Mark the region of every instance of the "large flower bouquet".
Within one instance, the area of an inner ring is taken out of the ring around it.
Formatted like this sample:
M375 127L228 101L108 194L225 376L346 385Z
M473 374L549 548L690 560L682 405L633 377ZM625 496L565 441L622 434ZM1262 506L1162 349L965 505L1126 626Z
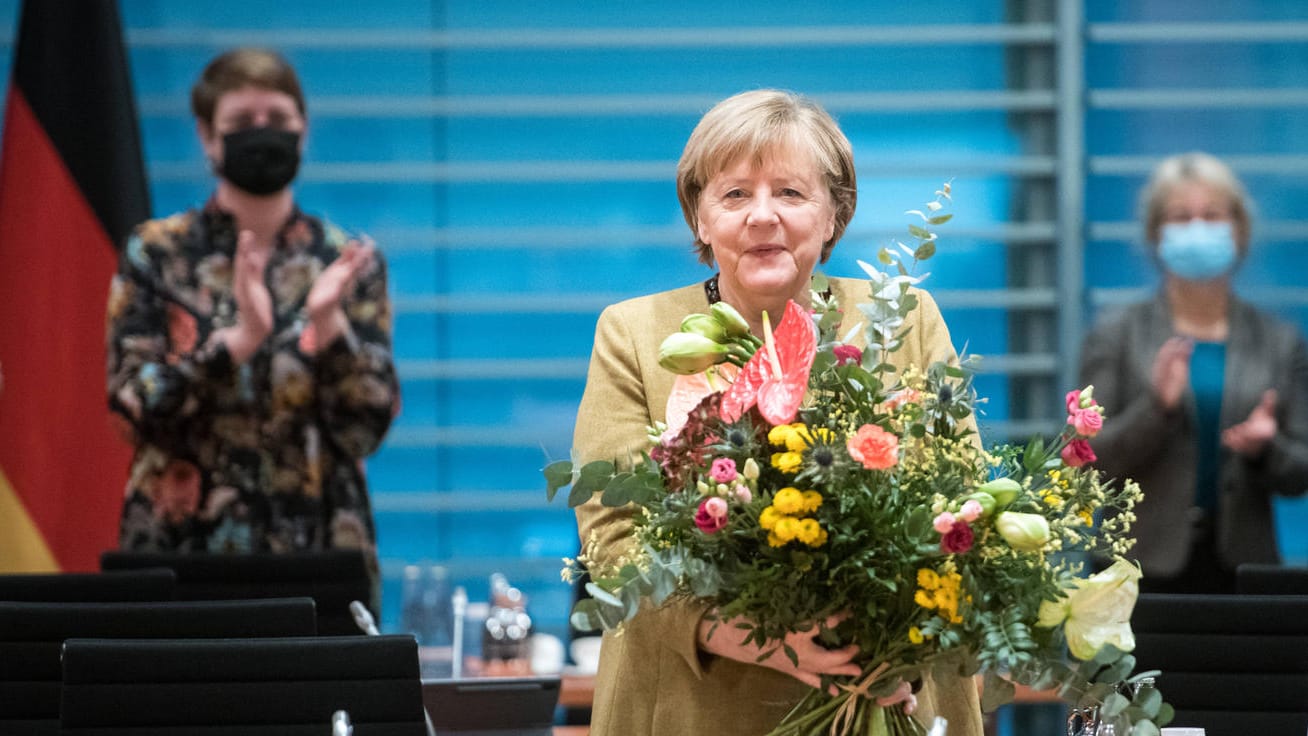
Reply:
M812 734L922 734L925 727L907 713L903 696L923 675L984 676L983 703L988 710L1013 698L1015 683L1058 690L1067 701L1118 723L1117 733L1153 736L1172 713L1143 673L1135 676L1129 617L1136 597L1139 569L1122 559L1140 490L1133 482L1111 485L1087 464L1095 459L1087 441L1105 421L1091 388L1067 394L1067 424L1055 440L984 451L976 435L970 363L895 367L893 355L903 343L916 302L914 267L935 251L934 227L948 221L946 185L908 230L916 242L881 250L881 269L864 263L871 290L861 309L866 348L854 346L857 331L836 335L843 316L820 275L814 277L812 309L790 303L776 328L756 337L732 307L719 302L706 314L690 315L662 347L662 365L680 375L669 403L668 426L651 427L651 449L630 467L603 459L577 468L565 460L545 467L549 496L570 485L569 504L578 506L600 491L603 505L638 505L633 524L639 552L604 570L597 549L583 550L592 598L578 603L571 620L581 629L617 628L649 602L694 598L723 623L711 635L745 637L767 658L780 648L793 661L797 657L784 643L785 633L819 626L822 643L859 646L861 677L831 679L835 693L814 688L772 732L773 736ZM1116 559L1106 570L1085 578L1081 569L1091 553ZM843 615L831 630L819 623Z

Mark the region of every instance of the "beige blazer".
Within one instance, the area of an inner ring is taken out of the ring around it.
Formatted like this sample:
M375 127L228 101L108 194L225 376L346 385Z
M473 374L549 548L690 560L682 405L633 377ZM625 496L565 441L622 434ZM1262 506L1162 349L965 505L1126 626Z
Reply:
M697 649L696 634L703 607L680 605L642 611L618 635L606 634L602 648L591 724L591 736L682 736L704 734L761 735L772 729L803 696L807 686L775 670L705 654ZM677 331L685 314L707 311L709 306L702 283L635 299L607 307L599 318L586 387L578 413L573 446L574 458L578 463L601 459L627 460L647 446L646 427L665 419L665 405L676 376L658 366L658 348L664 337ZM937 713L950 720L949 736L982 736L978 694L972 678L952 678L946 681L926 681L919 695L919 715L928 725ZM955 358L948 331L932 298L919 291L919 307L907 318L912 330L904 347L892 355L894 364L925 366L934 361ZM606 560L630 548L631 508L605 508L594 499L576 510L582 542L595 537ZM844 330L850 329L861 315L852 306L868 297L869 282L832 278L832 291L846 310Z

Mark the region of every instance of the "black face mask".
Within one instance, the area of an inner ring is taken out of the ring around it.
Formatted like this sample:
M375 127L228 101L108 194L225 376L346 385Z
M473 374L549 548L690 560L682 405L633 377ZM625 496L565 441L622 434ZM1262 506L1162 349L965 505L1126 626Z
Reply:
M238 188L253 195L268 195L284 189L295 178L300 160L299 149L300 133L265 127L241 129L223 136L223 148L224 156L220 171L221 175Z

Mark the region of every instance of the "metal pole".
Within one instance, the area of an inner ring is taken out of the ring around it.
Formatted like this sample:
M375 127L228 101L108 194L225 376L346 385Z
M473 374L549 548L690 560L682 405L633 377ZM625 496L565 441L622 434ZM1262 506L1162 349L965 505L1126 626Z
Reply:
M1058 374L1058 390L1070 390L1076 382L1084 312L1085 186L1085 26L1083 0L1058 0L1056 19L1056 39L1057 79L1056 92L1057 144L1056 148L1058 204L1056 228L1057 238L1058 345L1060 364Z

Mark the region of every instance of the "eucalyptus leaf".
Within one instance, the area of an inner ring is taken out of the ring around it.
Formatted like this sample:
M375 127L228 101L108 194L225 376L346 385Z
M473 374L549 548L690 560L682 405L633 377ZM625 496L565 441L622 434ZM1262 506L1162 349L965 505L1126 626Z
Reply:
M1130 704L1130 700L1121 694L1114 692L1104 699L1101 709L1101 715L1108 717L1112 717L1121 714Z
M618 607L622 606L621 600L616 596L595 583L592 582L585 585L585 589L597 603Z
M577 602L574 606L570 617L570 621L574 627L584 631L592 631L602 629L602 624L598 615L600 604L593 599L586 598Z
M569 508L575 508L589 501L594 496L594 491L575 483L569 494L568 501Z
M604 489L601 499L602 505L610 507L617 507L625 505L631 501L631 489L624 484L635 476L631 473L624 472L613 476Z
M1134 701L1137 706L1141 709L1146 716L1152 719L1156 717L1162 704L1162 695L1157 689L1150 687L1144 687L1139 690Z
M573 479L572 473L573 465L571 461L561 460L548 465L542 470L547 482L547 500L552 501L560 488L570 485Z

